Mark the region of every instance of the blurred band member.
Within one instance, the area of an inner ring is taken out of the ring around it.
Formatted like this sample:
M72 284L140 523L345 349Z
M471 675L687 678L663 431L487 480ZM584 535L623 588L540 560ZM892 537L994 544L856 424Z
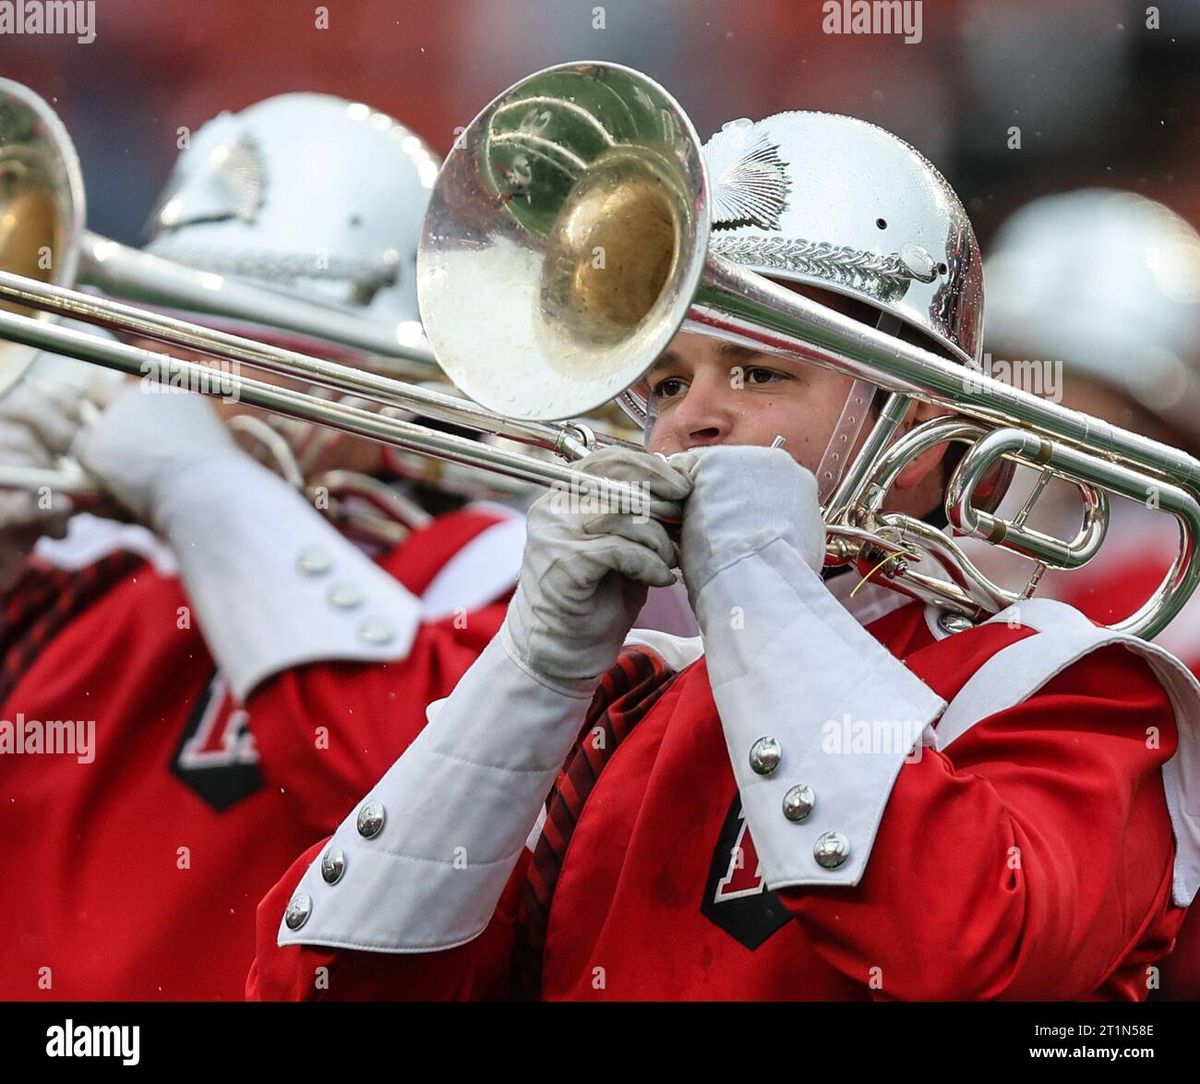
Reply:
M1051 379L1064 404L1200 457L1200 236L1185 220L1161 204L1130 192L1093 188L1040 198L1015 212L999 231L986 270L988 300L987 339L994 365L1012 373ZM1143 503L1112 497L1109 530L1099 555L1078 571L1046 573L1037 592L1068 601L1095 620L1109 624L1128 617L1142 605L1165 576L1178 551L1179 533L1173 518L1157 509L1151 492ZM1162 963L1162 990L1166 996L1200 999L1200 920L1192 913L1183 927L1176 951ZM1069 538L1080 523L1080 501L1075 488L1054 482L1034 508L1029 523ZM1155 639L1196 671L1200 664L1200 594L1193 594L1177 618ZM1013 512L1029 488L1013 485Z
M33 384L0 401L0 432L7 450L37 464L71 449L138 524L77 514L64 539L44 539L2 600L0 700L0 846L20 875L4 879L0 900L9 928L0 969L0 996L11 999L204 999L240 997L253 951L253 908L297 852L332 829L424 724L424 704L447 694L498 628L515 579L523 534L521 517L497 505L467 505L412 528L402 542L371 557L333 528L301 493L238 447L207 400L146 380L126 386L94 424L81 425L79 397ZM385 329L415 322L414 261L418 231L438 163L421 140L399 123L364 106L321 95L288 94L215 119L198 131L180 157L156 217L152 251L204 270L270 285L294 297L324 302ZM335 445L326 465L377 472L378 448L346 440ZM5 525L23 526L30 509L15 506ZM223 414L247 413L239 403L222 403Z

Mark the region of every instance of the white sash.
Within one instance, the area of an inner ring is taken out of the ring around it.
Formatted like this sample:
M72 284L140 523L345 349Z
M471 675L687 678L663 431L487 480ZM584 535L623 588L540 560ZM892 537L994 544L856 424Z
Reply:
M1028 599L994 616L988 623L1020 622L1020 626L1035 628L1035 634L1005 648L989 659L968 681L949 704L936 728L937 749L946 747L982 719L1024 701L1072 663L1102 647L1118 642L1145 659L1171 699L1179 735L1177 752L1162 768L1167 803L1176 843L1172 898L1178 906L1189 906L1200 886L1200 685L1187 668L1168 651L1138 638L1096 626L1071 606L1049 599Z

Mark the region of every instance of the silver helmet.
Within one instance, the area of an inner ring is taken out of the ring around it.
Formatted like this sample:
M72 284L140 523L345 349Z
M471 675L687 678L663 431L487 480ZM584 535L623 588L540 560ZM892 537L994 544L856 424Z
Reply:
M198 129L180 155L151 220L147 251L197 269L213 271L272 287L298 297L360 310L365 317L391 322L416 320L415 259L421 223L440 161L423 141L400 122L363 104L321 94L290 93L263 100L236 114L225 112Z
M728 123L705 144L705 160L713 186L712 250L768 277L824 288L871 305L921 332L963 362L978 360L983 316L981 259L972 226L955 192L927 159L907 143L879 127L853 117L796 110L754 122L744 119Z
M990 349L1061 360L1066 369L1099 380L1200 441L1200 247L1200 236L1185 220L1161 204L1131 192L1107 189L1087 189L1039 198L1015 212L1000 229L985 269L989 299L987 341Z
M323 94L291 93L265 99L237 113L224 112L200 128L180 155L150 222L146 251L200 271L208 271L268 287L302 301L334 306L368 323L384 325L402 340L420 341L415 272L416 252L422 222L440 161L417 135L393 118L362 104ZM264 422L249 416L232 421L246 442L276 463L287 478L309 477L329 463L332 451L345 437L312 423L273 417ZM340 347L255 320L249 329L214 312L191 318L325 356L342 354ZM286 435L285 446L270 437L271 429ZM352 357L355 363L373 368L373 359Z
M968 216L953 189L927 159L903 140L872 124L846 115L794 110L755 121L744 119L728 122L703 147L712 194L711 251L773 279L804 284L837 293L877 309L881 329L897 335L902 324L919 345L931 346L966 364L978 366L982 351L983 283L980 250ZM852 449L865 420L874 385L859 380L852 388L843 414L817 473L825 496L847 464L840 450ZM621 403L632 417L649 425L645 379L623 394Z
M712 190L712 251L771 278L831 290L890 314L962 362L976 364L981 356L983 312L982 261L972 226L956 194L932 164L909 144L879 127L851 116L794 110L755 121L744 119L728 122L703 147Z

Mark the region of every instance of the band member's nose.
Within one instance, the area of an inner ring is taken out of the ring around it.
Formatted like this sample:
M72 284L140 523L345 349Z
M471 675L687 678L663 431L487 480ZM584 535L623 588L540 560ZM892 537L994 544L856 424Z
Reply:
M728 440L733 428L734 416L731 398L734 394L727 381L714 374L701 372L696 375L676 406L671 420L675 435L682 447L721 443Z

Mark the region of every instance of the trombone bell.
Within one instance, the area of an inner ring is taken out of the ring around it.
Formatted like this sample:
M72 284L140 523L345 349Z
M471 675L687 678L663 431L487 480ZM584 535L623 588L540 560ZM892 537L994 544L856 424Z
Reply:
M652 312L671 277L677 260L679 227L676 210L665 194L665 180L656 174L653 162L633 153L614 151L592 166L565 203L552 232L544 259L542 311L560 314L558 322L547 326L557 335L603 350L621 346ZM556 352L549 355L552 363L563 355Z
M78 262L78 238L83 222L83 189L78 160L69 137L58 118L41 99L19 83L0 78L0 267L43 282L61 285L73 282ZM0 395L20 378L39 351L24 345L3 340L0 344ZM0 303L2 310L48 320L47 315L17 304Z
M489 409L511 417L546 420L574 417L606 404L636 381L662 352L682 322L700 282L709 232L707 185L699 138L678 104L657 84L629 68L606 64L568 64L538 72L497 97L463 133L446 160L433 192L418 253L418 298L425 331L447 375L469 396Z

